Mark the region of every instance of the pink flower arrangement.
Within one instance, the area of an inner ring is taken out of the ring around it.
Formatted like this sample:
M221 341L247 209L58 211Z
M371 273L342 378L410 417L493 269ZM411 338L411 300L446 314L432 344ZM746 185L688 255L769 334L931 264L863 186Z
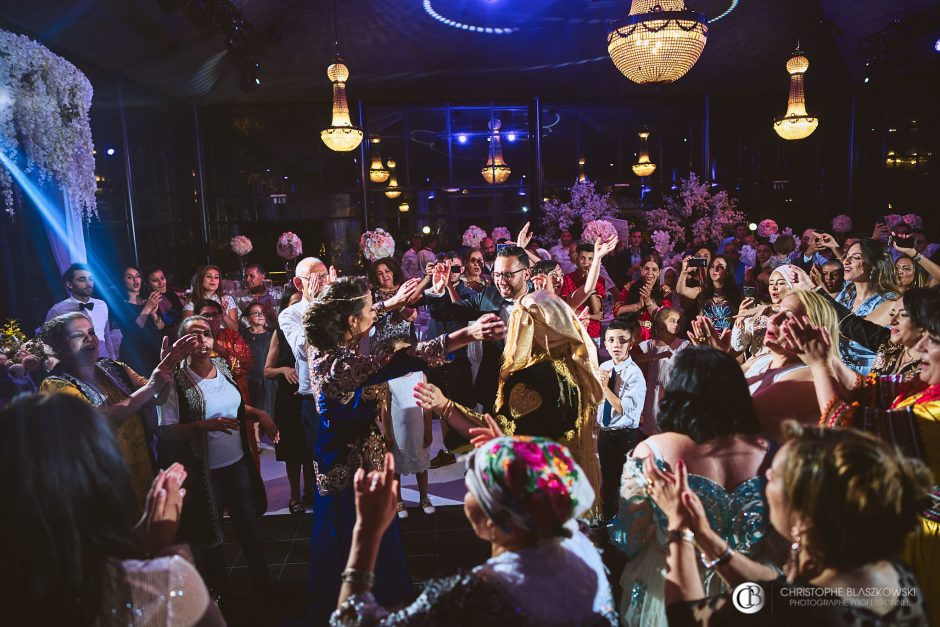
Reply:
M251 240L245 236L241 235L236 235L231 239L230 244L231 250L240 257L242 257L248 254L252 251L253 247Z
M608 221L600 219L589 222L586 224L582 232L582 241L592 244L598 239L606 240L617 234L616 228Z
M757 227L757 234L759 237L768 238L772 235L776 235L779 230L778 224L773 219L765 219L760 222Z
M470 225L463 234L462 239L462 245L471 248L479 248L481 240L487 237L487 233L481 228L475 225Z
M752 246L745 244L740 251L740 261L746 266L750 266L752 267L756 265L756 250Z
M910 213L903 216L903 221L914 230L918 231L922 230L923 222L921 216L917 214Z
M889 228L893 229L902 222L905 221L903 217L897 214L888 214L884 216L886 224Z
M365 258L371 262L387 257L393 256L395 251L395 242L392 236L383 229L378 228L373 231L366 231L360 238L360 248Z
M673 253L673 245L670 234L668 232L661 230L654 230L651 236L654 248L660 256L664 258Z
M832 228L835 233L842 234L846 234L852 231L853 225L852 218L845 214L841 214L832 219Z
M495 242L501 239L509 240L512 238L510 230L506 227L502 226L498 226L493 229L491 233L491 237Z
M302 254L303 250L302 246L302 242L298 236L292 232L284 232L278 239L277 244L277 252L278 256L286 260L291 260L295 259Z
M682 181L677 195L666 198L664 207L647 212L646 217L649 228L665 231L671 234L674 245L679 242L689 242L690 238L696 241L717 243L729 232L735 223L745 221L744 213L736 209L736 200L729 197L726 191L714 192L708 182L700 181L695 173L691 173L688 179Z
M561 202L555 199L551 199L543 204L541 224L547 236L552 240L556 239L561 230L569 230L577 221L585 225L591 221L608 218L617 217L617 207L611 202L609 193L601 195L596 192L594 183L588 180L574 184L570 189L571 199L567 202Z

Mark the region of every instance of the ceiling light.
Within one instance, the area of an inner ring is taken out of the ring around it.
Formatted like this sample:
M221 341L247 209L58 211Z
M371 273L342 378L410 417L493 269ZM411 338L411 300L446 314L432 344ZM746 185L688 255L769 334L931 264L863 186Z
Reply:
M707 41L708 21L704 14L687 9L683 0L632 0L628 15L612 22L608 35L608 52L615 65L622 74L637 84L663 84L670 83L684 76L698 60Z
M390 176L385 193L386 197L393 199L398 198L401 194L395 173L396 161L389 159L387 162L388 169L390 170Z
M383 166L379 145L382 140L378 137L373 137L369 140L372 144L372 160L369 169L369 178L372 183L384 183L389 179L391 172Z
M641 146L639 150L638 162L632 165L632 170L637 176L644 177L652 175L656 169L656 165L650 161L647 144L650 133L647 129L643 129L638 134L641 141Z
M468 139L468 138L466 134L459 134L457 137L458 142L462 144L463 144L467 143Z
M349 71L340 58L336 57L335 62L327 68L327 74L333 85L332 125L321 131L321 139L329 149L339 152L349 152L359 146L363 137L363 130L351 124L345 87L346 82L349 76Z
M504 183L509 177L511 173L511 169L509 165L504 162L500 142L499 130L501 125L500 120L490 120L489 127L492 134L486 163L481 170L481 173L486 182L492 185Z
M790 75L790 86L786 114L781 118L775 118L773 128L780 137L787 140L799 140L810 136L816 129L818 125L818 118L808 115L805 107L804 75L809 66L809 61L797 44L797 48L792 54L786 65L787 70Z

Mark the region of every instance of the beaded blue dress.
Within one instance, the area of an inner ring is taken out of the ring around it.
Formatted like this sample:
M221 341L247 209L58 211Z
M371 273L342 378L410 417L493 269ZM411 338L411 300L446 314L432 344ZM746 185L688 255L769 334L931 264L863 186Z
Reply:
M620 508L610 527L610 538L613 544L625 553L628 559L621 578L623 593L620 606L621 626L667 627L664 597L667 551L667 517L645 493L647 482L643 466L644 458L628 457L623 471ZM743 482L730 491L705 476L688 474L689 486L701 500L712 528L724 538L732 549L759 562L769 527L768 505L764 493L766 481L762 474ZM725 592L723 582L713 569L708 570L700 566L700 572L707 596ZM654 448L657 466L665 470L665 463Z
M379 400L386 387L380 384L409 373L442 365L446 360L446 335L402 350L374 355L361 355L352 345L341 345L324 353L308 348L308 360L313 393L317 397L320 425L314 460L317 488L313 504L309 590L311 619L316 626L326 624L337 603L341 583L340 576L348 557L356 517L353 478L359 466L368 471L382 468L386 451L385 443L376 425ZM374 595L383 605L392 606L411 599L414 595L396 518L382 538L376 565Z

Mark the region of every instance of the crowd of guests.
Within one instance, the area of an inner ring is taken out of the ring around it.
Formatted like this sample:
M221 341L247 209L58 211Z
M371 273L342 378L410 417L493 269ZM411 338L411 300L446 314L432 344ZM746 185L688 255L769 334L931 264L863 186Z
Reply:
M248 265L241 289L226 291L219 266L199 267L187 289L172 288L162 267L124 268L121 293L97 298L91 268L75 263L61 277L69 297L51 307L40 335L50 355L3 365L2 463L8 465L10 503L22 504L7 519L3 594L29 610L15 624L225 624L217 605L227 593L222 517L227 511L244 554L254 592L265 594L269 571L256 521L268 510L258 451L266 441L286 467L292 515L312 509L309 620L318 625L518 624L597 625L827 624L918 625L939 621L940 517L937 484L940 439L940 266L926 256L927 239L903 224L876 227L870 237L837 237L808 228L801 237L757 238L740 224L721 242L691 242L677 267L667 267L638 231L585 243L564 230L557 242L539 242L526 224L511 242L483 238L479 247L438 251L436 238L414 237L400 256L371 261L365 277L343 276L317 257L301 259L285 285L272 285L262 265ZM470 570L427 582L416 600L397 519L434 513L428 469L454 463L465 454L465 513L477 536L492 545L492 558ZM418 512L403 502L400 477L417 476ZM740 587L767 604L758 614L741 611ZM439 420L444 448L431 460L434 419ZM598 545L623 553L616 573ZM752 266L740 260L745 244L756 250Z

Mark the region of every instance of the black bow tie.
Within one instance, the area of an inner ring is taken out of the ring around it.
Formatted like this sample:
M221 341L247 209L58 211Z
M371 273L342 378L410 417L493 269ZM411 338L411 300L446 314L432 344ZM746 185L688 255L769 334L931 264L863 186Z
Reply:
M86 310L86 309L90 311L94 309L94 303L92 302L84 303L80 302L78 303L79 311Z

